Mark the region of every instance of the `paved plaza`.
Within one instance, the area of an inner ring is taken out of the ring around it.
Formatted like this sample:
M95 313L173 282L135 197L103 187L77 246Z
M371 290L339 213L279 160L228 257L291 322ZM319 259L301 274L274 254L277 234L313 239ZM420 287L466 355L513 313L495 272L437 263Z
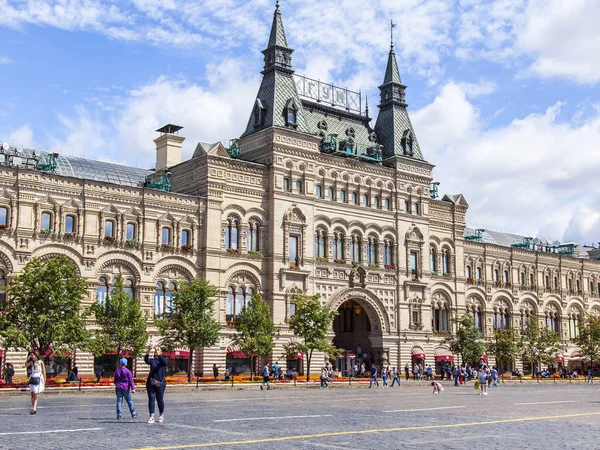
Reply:
M448 387L439 395L433 395L429 387L409 385L400 388L370 389L364 386L353 388L312 389L234 390L211 392L167 392L164 424L146 424L147 404L145 392L142 388L134 396L140 419L116 420L113 397L107 393L46 395L42 397L37 416L29 416L29 399L27 395L1 397L0 422L0 449L12 449L33 448L46 449L200 448L299 449L323 448L336 449L414 448L449 449L477 448L484 442L486 449L541 448L545 449L598 448L597 437L600 430L600 386L572 385L509 386L492 389L488 396L479 396L472 387Z

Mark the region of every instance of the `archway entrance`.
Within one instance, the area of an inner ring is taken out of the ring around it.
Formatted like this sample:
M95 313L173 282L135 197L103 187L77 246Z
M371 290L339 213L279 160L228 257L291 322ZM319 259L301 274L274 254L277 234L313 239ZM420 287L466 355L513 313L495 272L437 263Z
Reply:
M365 371L369 371L372 364L376 365L381 372L381 367L383 354L381 340L381 328L376 315L369 313L369 305L362 299L346 299L338 309L338 315L335 319L333 325L335 336L332 343L337 347L345 350L344 355L340 355L336 361L338 368L344 376L356 376L361 370L361 365L364 364Z

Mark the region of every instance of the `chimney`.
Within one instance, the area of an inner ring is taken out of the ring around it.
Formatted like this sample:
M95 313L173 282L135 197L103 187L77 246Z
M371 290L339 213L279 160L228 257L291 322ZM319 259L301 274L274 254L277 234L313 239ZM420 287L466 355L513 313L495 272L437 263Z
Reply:
M156 145L156 161L155 168L157 172L181 163L181 152L182 144L185 139L184 137L178 135L178 133L183 127L171 124L168 124L156 130L156 131L162 134L157 138L154 141Z

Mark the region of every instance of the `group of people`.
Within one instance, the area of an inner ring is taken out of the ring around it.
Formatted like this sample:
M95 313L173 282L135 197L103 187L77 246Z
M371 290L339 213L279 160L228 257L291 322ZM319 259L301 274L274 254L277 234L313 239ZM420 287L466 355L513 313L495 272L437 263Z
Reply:
M155 408L157 403L159 412L158 423L163 423L164 405L164 395L166 387L166 373L168 361L162 354L161 347L157 345L149 348L144 358L145 363L151 367L146 382L146 389L148 397L149 416L148 423L155 423ZM116 405L117 419L122 419L122 411L123 399L127 402L132 418L139 417L131 395L136 389L131 371L127 368L128 360L124 357L119 360L119 366L116 370L114 376L115 391L117 400ZM44 363L36 352L29 352L25 364L29 374L28 382L30 390L32 408L29 414L36 415L39 396L44 391L47 378L46 368ZM12 383L12 376L14 376L14 367L13 369L10 382Z

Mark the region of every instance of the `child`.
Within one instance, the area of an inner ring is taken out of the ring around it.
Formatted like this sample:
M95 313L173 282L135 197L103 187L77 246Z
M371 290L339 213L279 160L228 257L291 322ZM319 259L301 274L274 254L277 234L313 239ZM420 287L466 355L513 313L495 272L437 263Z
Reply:
M122 419L122 409L123 399L125 399L128 405L132 418L139 416L135 409L131 394L135 392L135 387L131 371L126 367L128 362L126 358L121 358L119 362L120 366L115 372L114 377L114 381L117 400L117 419Z
M438 382L432 381L431 384L432 387L433 385L433 394L438 394L444 390L442 385Z

